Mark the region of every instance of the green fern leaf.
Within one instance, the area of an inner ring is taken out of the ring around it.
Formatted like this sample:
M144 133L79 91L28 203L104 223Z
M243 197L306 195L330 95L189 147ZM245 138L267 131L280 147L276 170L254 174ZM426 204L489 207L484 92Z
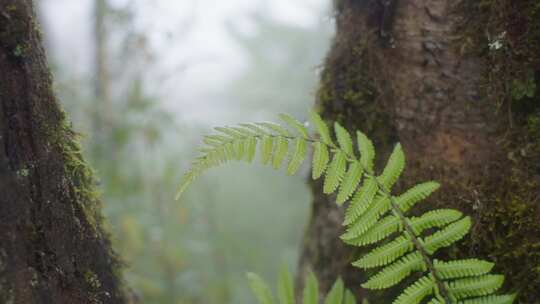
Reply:
M406 236L400 236L392 241L384 245L377 247L365 255L360 259L352 264L354 266L365 269L383 266L388 264L394 261L402 256L406 253L414 249L414 245Z
M244 140L236 140L233 144L235 152L235 156L236 160L241 160L246 157L245 156L246 149L245 142Z
M264 280L257 275L253 273L248 273L247 276L249 283L250 286L252 290L256 296L260 304L272 304L273 302L272 295L270 289L264 281Z
M247 138L245 143L246 149L246 160L247 162L251 162L254 160L256 153L257 143L257 139L254 137L251 137Z
M402 229L402 224L398 217L393 215L389 215L380 220L377 224L370 229L364 234L360 236L350 240L345 239L344 241L348 244L358 246L364 246L378 242L389 236L394 233Z
M273 148L274 142L274 138L270 136L263 136L261 147L261 158L262 164L266 165L267 164L272 160Z
M303 124L293 117L287 114L280 114L279 116L281 120L282 120L288 125L292 128L294 129L305 139L309 138L309 133L307 129Z
M461 299L470 297L483 296L489 295L498 290L502 285L504 281L504 275L483 275L483 276L471 278L462 279L453 281L448 284L449 289L452 295L457 298Z
M356 300L352 292L346 289L344 297L343 304L356 304Z
M319 114L313 111L310 111L310 116L311 120L314 124L321 138L321 141L327 145L334 146L334 144L331 138L329 129L327 125L324 121L319 115Z
M373 172L374 161L375 157L375 150L372 141L363 133L357 130L357 137L358 147L360 154L360 161L369 173Z
M255 134L260 136L269 135L269 132L268 132L264 129L254 124L248 123L243 123L245 124L240 124L241 128L243 128L254 133Z
M494 264L489 262L476 259L468 259L464 260L457 260L445 262L437 260L434 261L434 266L437 271L439 275L442 279L449 279L462 278L481 275L486 274L490 272L494 266Z
M289 164L287 170L287 174L290 175L294 175L298 170L302 164L306 156L306 141L302 138L297 138L295 141L295 146L294 151L290 159Z
M356 193L351 201L351 205L347 209L345 215L345 220L344 225L348 225L354 222L365 212L366 212L373 202L373 201L378 189L376 179L372 177L368 177L360 188Z
M439 249L445 247L449 246L461 239L467 234L471 226L471 221L470 217L465 217L460 220L449 225L442 230L438 231L431 235L425 238L423 241L425 249L429 254L432 254Z
M401 146L397 143L381 175L374 177L373 169L375 156L373 144L364 133L357 132L359 160L355 157L350 133L338 123L333 124L338 146L333 142L327 125L317 113L311 113L311 118L320 136L320 141L309 139L307 130L299 121L288 115L279 115L289 129L272 123L242 124L238 127L215 128L218 134L205 136L203 140L206 146L199 150L202 154L195 159L190 170L183 176L178 194L179 196L192 181L206 170L234 159L252 161L256 153L258 141L261 140L261 159L264 164L271 163L274 168L279 168L289 152L289 139L294 144L288 161L287 174L294 174L305 160L307 141L313 141L313 165L312 178L317 179L324 175L323 191L327 194L333 193L339 188L336 201L340 205L352 197L346 212L344 223L347 231L340 237L344 242L357 246L364 246L376 243L388 238L393 238L376 247L352 264L363 269L383 267L362 286L371 289L385 289L395 285L417 272L424 276L405 289L393 303L402 304L421 303L440 304L462 304L493 304L512 303L516 295L492 295L503 283L504 276L489 274L493 267L493 263L475 259L447 261L432 260L431 255L441 248L450 246L464 237L471 227L471 219L457 210L439 209L427 212L418 217L409 217L407 212L439 188L439 183L429 182L417 185L397 197L391 194L391 190L404 169L405 159ZM349 291L345 291L342 282L338 280L325 300L325 304L351 304L356 301ZM281 303L291 304L294 296L291 279L286 272L280 281L279 291ZM318 283L311 272L303 296L304 304L316 304L318 299ZM249 278L259 300L270 304L272 300L268 287L257 277L252 274ZM329 146L333 155L329 165L330 153ZM427 230L431 235L423 236ZM450 303L444 299L453 299Z
M231 128L227 127L216 127L215 130L229 136L234 139L239 139L244 138L244 135L241 133Z
M366 283L362 284L362 288L373 289L385 289L393 286L399 283L413 272L421 270L425 267L423 259L419 252L414 252L407 255L395 262L387 266L369 279Z
M424 231L431 228L440 228L444 227L449 224L458 220L463 216L461 212L451 209L439 209L431 211L424 214L420 217L415 217L411 218L411 227L416 235L420 235Z
M210 136L206 136L203 138L203 142L210 147L214 148L219 147L223 145L223 141L215 138L215 137Z
M291 277L290 273L286 265L281 269L278 284L278 296L280 304L294 304L294 286Z
M513 304L516 297L516 295L490 295L492 296L487 296L473 299L469 299L464 301L459 302L459 304Z
M358 162L353 162L350 166L344 178L337 196L336 203L342 204L349 199L352 194L356 189L361 180L363 171L362 165Z
M426 183L419 184L408 190L396 198L396 201L401 211L406 212L413 207L416 203L421 201L425 199L438 189L441 186L435 182L424 182Z
M358 238L371 229L379 220L381 215L387 212L390 208L390 201L387 197L381 196L376 197L374 202L365 213L360 216L352 225L350 225L346 232L341 238L346 241L349 240L353 240Z
M240 134L244 137L253 137L259 135L261 135L251 130L246 128L240 127L231 127L231 129L232 129Z
M211 141L218 142L222 144L233 140L235 138L227 137L229 136L217 135L206 135L208 136L204 136L204 138L209 140Z
M344 291L345 291L343 282L339 277L334 284L332 288L328 294L325 299L324 304L342 304L344 295Z
M183 176L179 187L175 196L175 198L177 201L196 177L197 176L194 171L189 171Z
M334 123L334 128L336 135L337 140L339 145L343 151L348 155L346 156L354 157L353 149L353 145L351 137L348 131L337 122Z
M261 123L255 123L258 125L276 133L281 136L288 137L292 136L291 135L288 130L277 124L268 122L263 122Z
M303 294L303 304L318 304L318 288L319 290L317 278L315 277L314 273L310 271L307 278L306 283Z
M277 140L276 147L272 161L272 165L274 169L278 169L280 168L282 163L286 156L288 151L288 140L282 137L278 137Z
M312 164L312 177L314 180L320 178L325 171L328 165L329 157L329 153L326 145L320 142L316 142L313 144L314 148Z
M345 173L346 167L346 156L343 152L338 150L335 154L328 168L324 182L323 189L324 194L330 194L334 192L338 187Z
M397 181L403 170L405 165L405 157L402 149L400 144L397 144L394 149L383 172L379 178L379 181L385 186L386 190L390 190L395 183Z
M430 277L424 276L418 280L410 286L406 288L403 292L392 304L417 304L421 303L424 298L432 294L434 290L435 284Z

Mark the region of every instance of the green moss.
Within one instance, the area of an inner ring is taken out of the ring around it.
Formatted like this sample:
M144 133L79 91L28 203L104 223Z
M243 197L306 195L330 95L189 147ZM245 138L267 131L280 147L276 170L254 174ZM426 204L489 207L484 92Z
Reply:
M94 176L94 172L85 161L82 154L82 150L79 142L80 136L72 131L65 118L61 125L61 129L59 136L65 137L61 144L64 161L65 172L68 179L73 183L75 195L77 196L77 200L81 205L90 224L93 228L94 232L98 233L98 227L101 223L101 206L99 198L99 194L95 186L97 182Z
M352 30L347 34L351 35L350 41L359 41L355 44L334 46L326 60L325 69L321 76L321 81L317 96L319 111L330 121L338 121L350 129L361 129L375 139L387 139L390 132L389 116L382 109L378 103L378 92L375 81L370 75L375 75L369 68L369 44L367 39L360 39L359 35L365 35L357 30Z
M101 282L100 282L98 277L95 273L90 270L87 270L84 275L85 277L86 282L93 288L95 289L99 289L101 286Z
M470 17L469 21L463 29L464 35L464 48L484 60L486 64L484 87L485 99L492 103L494 111L500 114L500 119L505 121L497 142L507 158L488 180L477 192L485 194L478 198L480 206L475 212L477 224L468 247L475 253L495 261L499 270L507 275L507 283L510 289L519 291L520 303L536 303L540 296L540 247L540 227L538 223L540 216L540 180L538 176L540 169L540 5L536 0L515 1L511 0L482 0L480 1L468 1L465 8Z

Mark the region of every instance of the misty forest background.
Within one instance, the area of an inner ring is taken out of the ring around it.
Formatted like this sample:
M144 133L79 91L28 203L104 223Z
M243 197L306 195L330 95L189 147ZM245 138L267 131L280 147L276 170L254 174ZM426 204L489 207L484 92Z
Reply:
M198 180L180 202L173 201L177 183L194 155L201 136L215 126L245 121L273 120L281 111L304 119L313 102L319 67L331 41L333 25L328 1L318 0L286 1L214 1L80 0L76 1L42 0L38 8L58 96L73 122L74 129L82 134L84 153L100 179L99 186L114 247L126 265L124 274L128 284L145 303L252 303L254 299L248 289L244 274L251 270L270 280L275 280L280 265L287 264L292 271L297 263L302 234L309 214L310 193L303 174L289 178L266 168L236 164L214 171Z

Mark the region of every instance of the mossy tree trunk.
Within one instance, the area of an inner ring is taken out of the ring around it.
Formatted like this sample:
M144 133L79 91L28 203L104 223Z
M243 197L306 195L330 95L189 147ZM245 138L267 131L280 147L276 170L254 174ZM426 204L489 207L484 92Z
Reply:
M42 43L31 0L0 0L0 148L0 252L0 303L125 303L118 271L119 264L110 247L107 234L103 230L99 207L99 201L95 195L93 174L85 164L74 133L71 129L55 97Z
M521 303L540 303L540 206L540 8L535 0L452 1L448 0L378 1L336 0L335 5L337 33L322 74L317 103L321 113L329 122L338 121L352 130L359 129L367 132L377 145L380 161L384 161L395 143L402 142L406 153L408 164L400 186L402 190L416 183L434 179L442 183L442 188L425 205L457 208L474 217L475 225L462 247L451 250L450 255L482 257L497 262L497 271L507 273L507 288L520 292ZM337 276L341 276L361 299L366 293L359 287L366 275L349 265L361 253L341 243L343 209L336 206L331 198L322 194L320 183L312 183L314 198L311 220L308 226L300 260L300 275L310 268L316 272L323 290L328 290ZM388 299L374 297L376 303L386 303Z

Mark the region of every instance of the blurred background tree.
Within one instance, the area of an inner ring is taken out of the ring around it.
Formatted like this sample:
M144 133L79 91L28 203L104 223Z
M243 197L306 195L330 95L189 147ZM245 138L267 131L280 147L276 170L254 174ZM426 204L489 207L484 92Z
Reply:
M285 112L304 117L311 106L318 77L317 69L328 46L332 27L324 1L299 1L296 5L283 1L277 6L264 1L253 1L248 5L239 0L217 6L210 1L188 1L82 0L71 3L55 0L42 1L40 14L54 71L58 93L77 130L84 134L83 149L99 176L106 214L113 236L114 246L125 261L127 283L144 303L253 303L245 279L245 272L254 271L268 278L276 278L279 265L284 263L295 269L303 231L309 212L310 192L302 176L283 178L281 173L259 167L254 168L240 164L217 170L198 181L182 201L173 201L178 180L194 155L200 136L213 126L240 121L275 119L277 113ZM208 35L200 34L210 27L219 28Z

